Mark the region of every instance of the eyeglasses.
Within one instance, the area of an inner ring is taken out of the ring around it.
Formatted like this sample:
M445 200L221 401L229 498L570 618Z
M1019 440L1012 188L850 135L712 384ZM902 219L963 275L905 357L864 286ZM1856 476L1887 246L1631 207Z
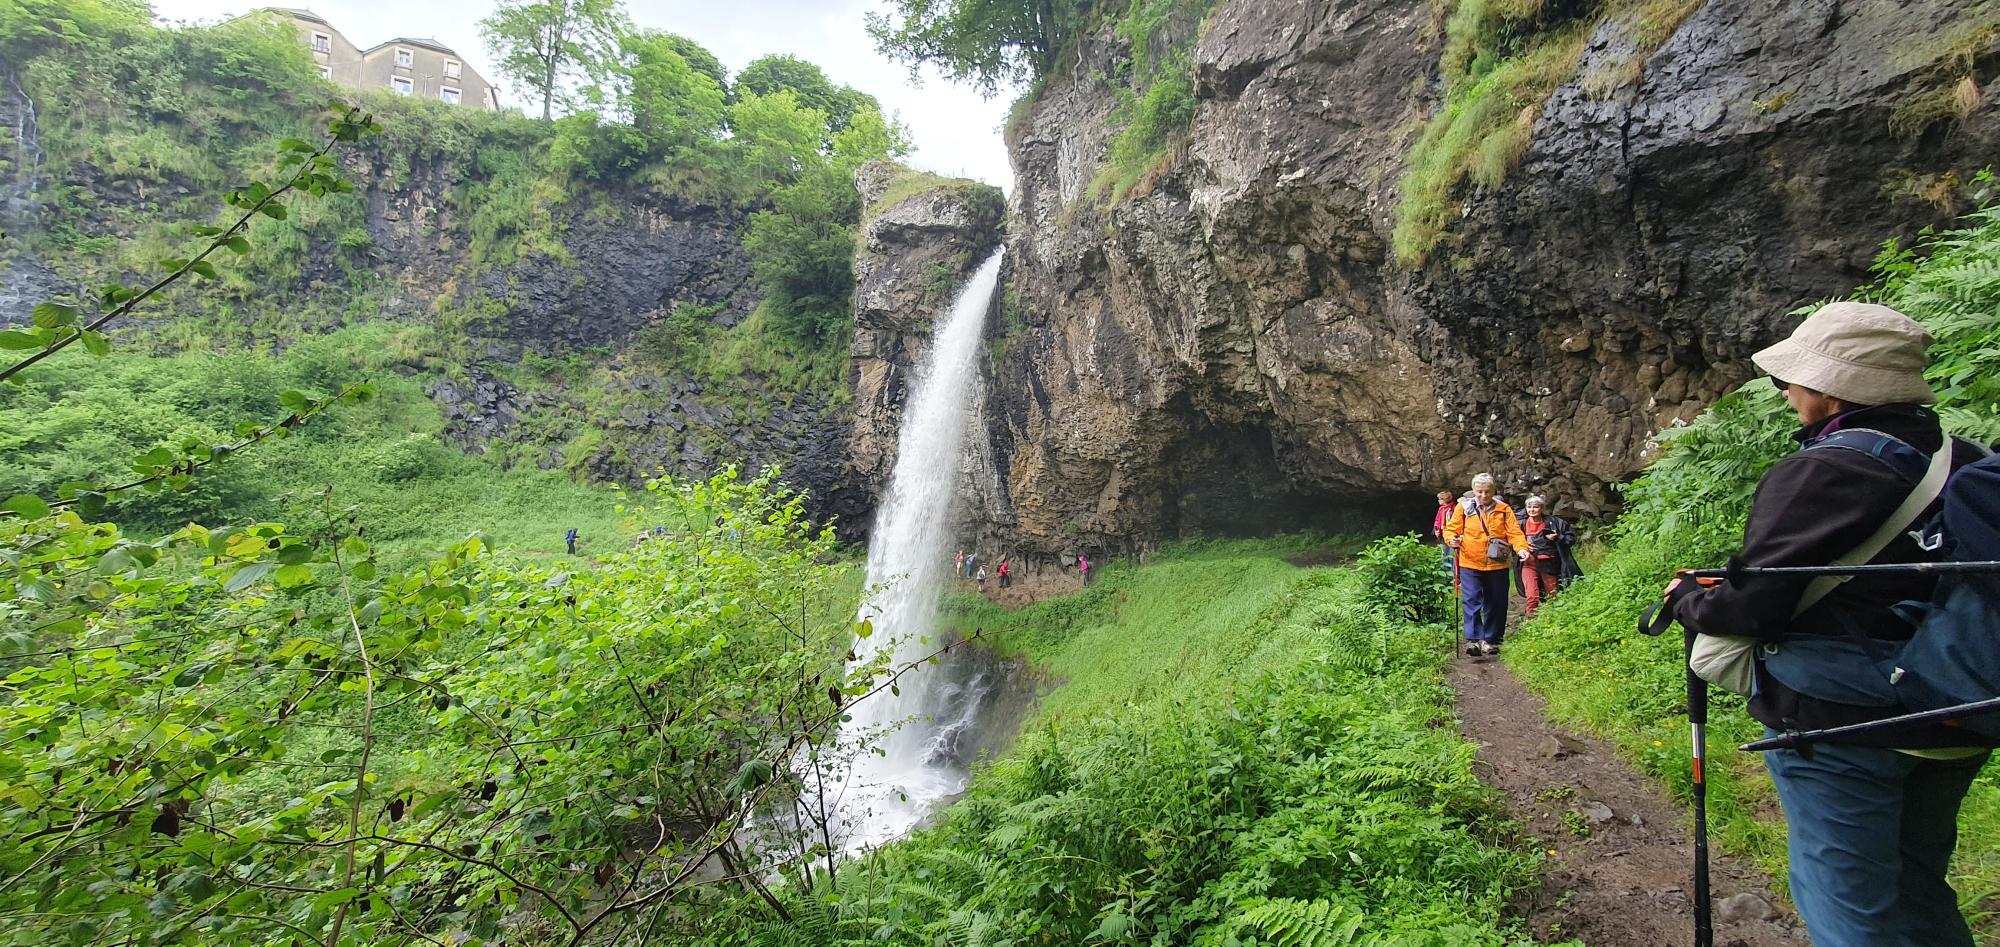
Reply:
M1790 386L1789 383L1775 376L1770 376L1770 381L1773 387L1780 392L1786 392Z

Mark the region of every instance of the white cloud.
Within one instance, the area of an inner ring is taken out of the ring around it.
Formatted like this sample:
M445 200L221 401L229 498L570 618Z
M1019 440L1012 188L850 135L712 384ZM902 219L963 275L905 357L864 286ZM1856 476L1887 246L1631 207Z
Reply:
M887 6L867 0L765 0L761 2L640 2L627 3L628 12L637 24L683 34L709 47L733 74L759 56L783 53L818 64L835 83L850 85L875 96L910 128L916 148L906 162L925 170L974 178L1005 188L1012 176L999 130L1010 104L1006 95L987 101L969 89L931 77L920 86L912 83L907 69L880 56L864 29L865 13ZM454 0L414 3L403 0L315 0L310 7L364 48L398 36L429 37L460 52L475 70L497 82L476 23L491 12L492 4ZM234 0L153 0L156 13L165 21L215 21L263 5ZM518 104L526 98L516 93L506 100Z

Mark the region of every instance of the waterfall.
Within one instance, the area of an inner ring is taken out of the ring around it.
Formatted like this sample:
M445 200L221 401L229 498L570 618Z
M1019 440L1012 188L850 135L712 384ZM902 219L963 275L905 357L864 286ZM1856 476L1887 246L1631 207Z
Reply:
M963 458L968 417L978 396L977 352L1004 253L997 249L968 280L946 318L935 327L929 351L919 366L903 416L891 485L871 534L867 568L869 595L859 616L872 622L875 632L857 644L858 665L878 660L887 650L896 666L919 660L942 644L932 632L940 592L950 574L950 515ZM877 752L862 752L852 764L838 805L848 850L880 844L907 832L937 803L964 790L971 730L989 683L983 674L963 683L945 680L940 668L921 666L899 680L899 694L884 692L856 705L843 741L874 738Z

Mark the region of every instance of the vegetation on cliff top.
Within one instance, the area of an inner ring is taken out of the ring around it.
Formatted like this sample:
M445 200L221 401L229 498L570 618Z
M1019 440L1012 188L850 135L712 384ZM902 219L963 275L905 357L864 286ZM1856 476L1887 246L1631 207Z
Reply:
M1760 378L1719 402L1690 425L1663 433L1660 457L1626 491L1627 509L1615 526L1609 557L1578 585L1546 605L1511 641L1508 664L1543 695L1556 719L1603 733L1678 794L1688 792L1679 639L1636 637L1632 627L1639 611L1658 596L1674 569L1715 565L1737 549L1755 483L1764 470L1792 449L1793 418L1778 393ZM1949 429L1987 444L2000 439L2000 263L2000 206L1991 205L1965 219L1961 229L1923 236L1912 249L1891 242L1877 260L1876 281L1856 296L1890 305L1922 321L1934 337L1928 376L1940 397L1939 409ZM1753 855L1779 879L1785 878L1784 826L1760 817L1776 800L1761 763L1752 755L1716 750L1710 770L1710 815L1726 846ZM1983 773L1965 804L1953 877L1967 914L1990 937L2000 925L2000 763ZM1717 693L1711 716L1711 748L1733 746L1762 734L1735 696ZM1978 181L1990 200L1991 177Z
M831 83L811 64L785 56L757 60L731 85L710 53L680 36L623 28L583 97L595 106L549 122L379 93L362 96L386 130L350 160L362 190L294 201L286 218L258 218L248 236L259 252L220 266L222 291L173 301L178 318L143 336L160 350L267 343L384 317L429 327L437 337L430 359L403 368L454 375L474 366L538 389L542 373L526 369L538 343L503 339L497 359L491 336L516 304L512 274L574 269L591 231L575 224L618 219L637 203L722 219L741 235L756 291L752 298L689 300L679 312L705 315L694 342L717 357L637 363L615 358L617 339L593 361L604 389L632 371L699 371L712 362L735 383L716 395L837 398L843 389L853 230L860 214L851 173L860 162L904 151L904 137L869 96ZM42 151L35 226L16 229L24 247L66 279L93 284L149 271L199 227L214 226L222 192L267 170L273 143L309 134L312 114L338 91L320 79L291 24L253 16L210 26L158 29L143 4L110 0L0 0L0 44L38 114ZM396 227L421 229L433 248L415 292L385 245ZM599 462L622 455L622 435L602 411L593 415ZM373 219L366 208L369 191L387 192L400 224ZM754 417L757 406L722 398L737 417ZM392 199L415 192L427 200L399 211Z

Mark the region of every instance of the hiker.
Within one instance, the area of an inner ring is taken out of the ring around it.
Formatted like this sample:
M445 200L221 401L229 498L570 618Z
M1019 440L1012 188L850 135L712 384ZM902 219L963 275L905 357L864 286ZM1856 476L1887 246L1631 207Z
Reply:
M1466 655L1496 655L1504 639L1511 553L1526 557L1529 548L1512 507L1495 497L1495 481L1491 474L1481 473L1472 478L1472 499L1453 507L1444 531L1447 545L1454 550L1462 611Z
M1525 600L1524 617L1533 617L1541 602L1553 596L1559 588L1581 574L1571 550L1576 540L1575 529L1567 521L1546 511L1547 501L1541 496L1531 496L1525 500L1520 519L1521 531L1528 541L1528 555L1518 564L1518 575Z
M955 577L962 577L965 573L965 562L966 556L964 551L961 547L956 556L954 562L954 573Z
M577 547L579 532L576 527L570 527L567 531L564 536L567 554L574 556L577 552Z
M1929 338L1921 325L1891 308L1841 301L1817 309L1790 337L1751 356L1798 416L1800 449L1769 469L1758 484L1736 566L1825 566L1835 562L1906 563L1936 559L1908 534L1939 509L1928 475L1941 448L1954 470L1983 453L1975 444L1945 440L1923 372ZM1787 819L1791 892L1816 947L1971 947L1973 940L1945 872L1955 846L1957 811L1994 743L1959 727L1919 723L1764 754ZM1919 573L1853 575L1849 581L1756 575L1668 590L1675 616L1692 634L1693 669L1705 679L1749 693L1749 713L1773 732L1876 721L1903 712L1871 652L1870 641L1905 642L1913 631L1893 610L1899 601L1930 599L1936 579ZM1747 642L1723 666L1711 662L1717 644ZM1749 686L1732 685L1732 667Z
M1454 502L1453 494L1449 491L1439 491L1436 496L1438 504L1434 517L1431 533L1432 539L1440 544L1442 565L1448 578L1454 570L1453 552L1449 545L1445 543L1444 530L1449 518Z
M977 571L975 580L979 590L983 593L985 589L985 585L987 578L987 573L984 567L980 567Z
M1011 575L1009 558L1003 557L997 567L997 575L999 587L1004 590L1009 587Z
M1083 587L1088 587L1090 580L1090 563L1086 556L1080 553L1078 554L1077 561Z
M979 554L976 551L967 556L965 563L964 577L969 579L972 578L978 567Z

